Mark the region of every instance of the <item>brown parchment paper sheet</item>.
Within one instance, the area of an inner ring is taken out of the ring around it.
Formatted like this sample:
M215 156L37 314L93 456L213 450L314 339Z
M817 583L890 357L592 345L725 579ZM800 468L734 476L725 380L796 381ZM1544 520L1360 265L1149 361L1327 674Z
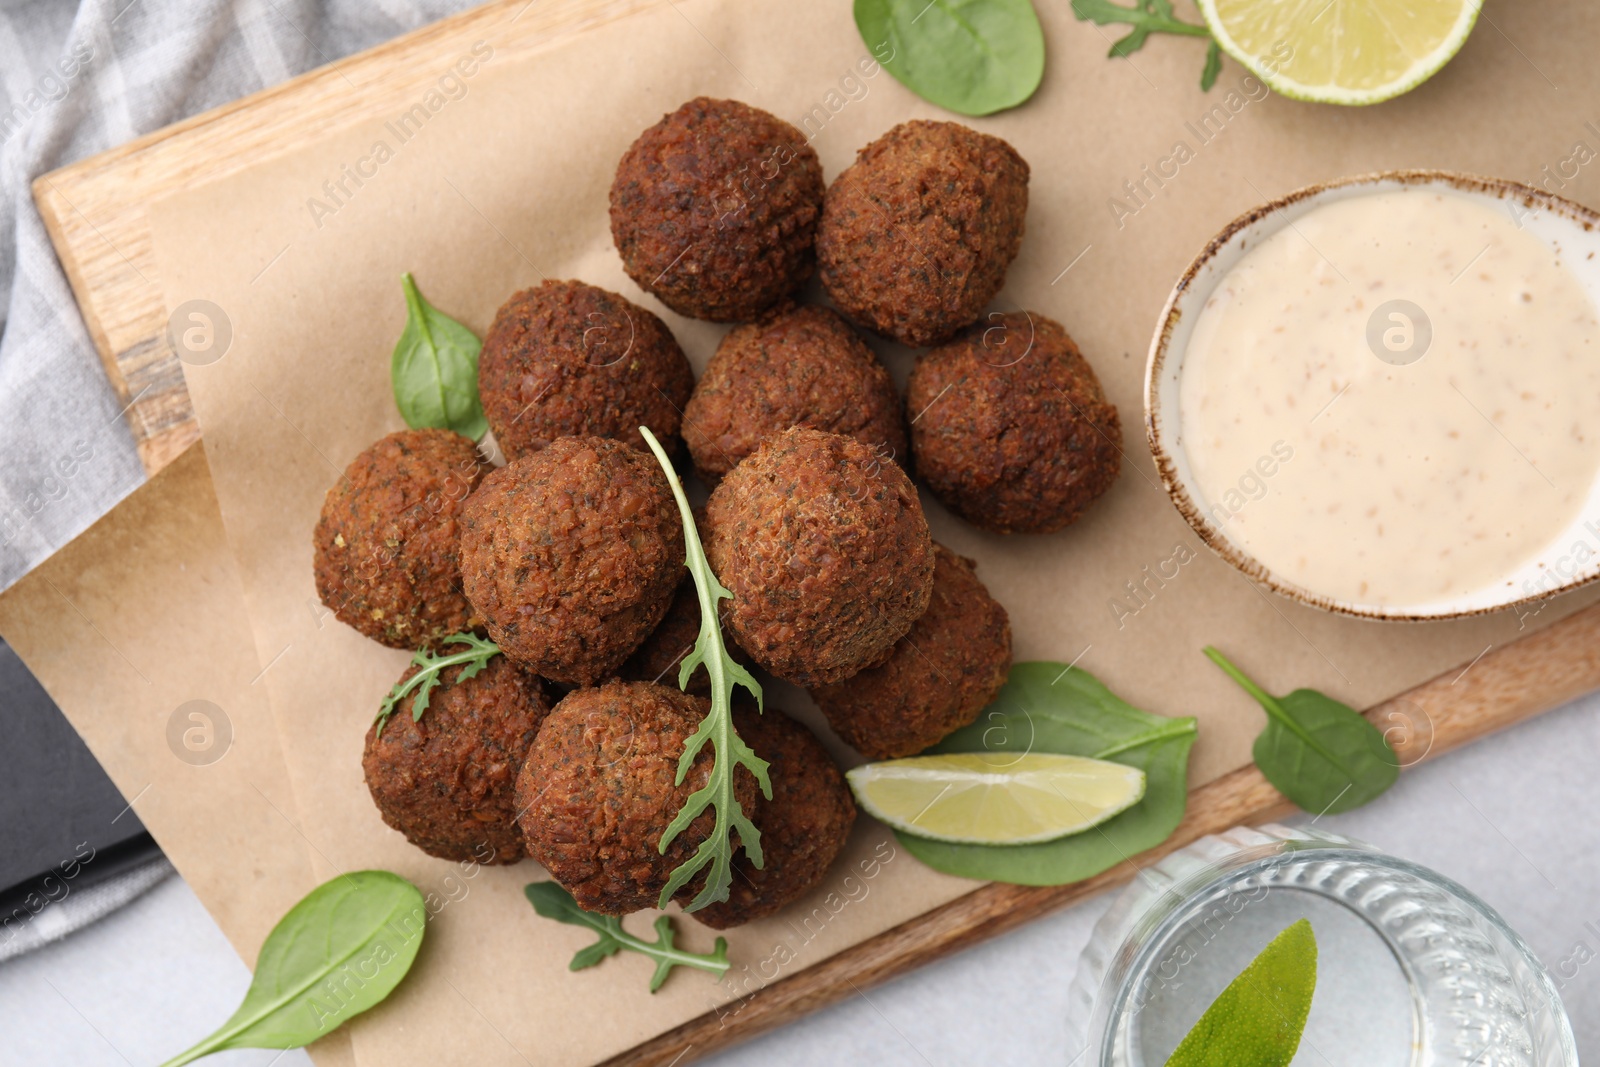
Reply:
M236 565L227 543L203 453L196 445L50 560L0 595L0 631L40 680L244 960L252 964L264 938L283 913L316 884L264 687L253 684L260 672ZM347 1034L335 1033L312 1050L321 1067L355 1064ZM203 722L178 711L193 701L207 701ZM172 1053L205 1035L173 1035ZM176 714L180 722L175 743L170 723ZM197 729L186 745L182 733Z
M951 118L862 63L869 57L845 6L680 0L525 59L500 61L470 39L440 53L441 94L416 101L429 113L420 131L401 136L397 113L297 146L238 175L152 205L150 217L167 304L210 299L232 322L233 345L217 363L185 367L303 820L319 876L362 865L396 869L442 901L417 972L391 1001L352 1027L358 1056L378 1062L554 1063L593 1062L969 890L972 884L930 873L902 854L872 865L874 848L893 849L882 828L864 821L847 862L795 913L731 933L736 982L719 986L681 974L654 998L645 991L646 962L623 957L576 976L565 965L586 935L535 918L519 893L537 866L467 872L421 855L383 825L364 790L359 762L363 734L379 699L407 660L335 623L316 603L309 538L325 491L357 451L401 424L388 385L389 353L404 321L397 277L409 269L432 301L482 332L511 291L547 278L579 277L661 310L624 276L609 237L605 200L616 159L639 131L694 94L736 96L804 125L831 179L870 140L905 118ZM936 537L980 561L980 574L1012 615L1017 657L1076 661L1139 706L1202 719L1191 780L1198 785L1246 762L1261 713L1198 653L1215 642L1274 691L1312 685L1359 707L1396 693L1580 605L1571 597L1537 614L1405 627L1332 617L1260 591L1202 548L1158 486L1141 431L1141 375L1151 329L1172 280L1222 224L1249 207L1298 185L1351 172L1424 165L1533 179L1571 154L1600 81L1581 44L1600 24L1591 8L1494 5L1460 58L1429 84L1402 100L1364 111L1322 108L1271 97L1230 61L1211 95L1196 88L1204 50L1191 42L1158 40L1130 62L1105 59L1109 35L1072 19L1066 2L1040 2L1050 53L1045 83L1028 106L971 124L1008 138L1033 166L1027 237L997 308L1023 307L1062 320L1080 343L1123 415L1128 462L1116 488L1073 529L1044 538L999 538L964 527L925 497ZM708 358L723 328L663 314L698 367ZM831 894L844 903L810 934L791 923ZM912 353L879 346L902 384ZM774 704L809 712L802 695L779 687ZM703 949L711 936L685 920L686 943ZM479 47L475 69L453 66Z

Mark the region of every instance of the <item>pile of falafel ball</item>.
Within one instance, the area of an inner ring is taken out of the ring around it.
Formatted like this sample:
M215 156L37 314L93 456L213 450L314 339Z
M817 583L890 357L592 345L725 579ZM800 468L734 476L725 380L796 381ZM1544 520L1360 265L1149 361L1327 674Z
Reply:
M732 593L721 621L734 655L809 690L839 736L868 758L913 755L974 720L1005 682L1012 655L1008 619L964 559L932 540L910 469L955 513L991 532L1049 532L1071 524L1117 477L1121 435L1117 412L1064 328L1035 313L981 315L999 291L1022 239L1030 168L1008 143L952 122L908 121L866 147L825 191L819 158L796 127L742 102L695 98L643 133L622 157L610 195L612 233L629 277L676 313L731 324L699 382L664 321L620 295L577 281L549 281L510 297L487 332L478 369L482 405L507 465L490 467L471 440L441 428L395 432L359 455L327 496L314 538L316 586L341 621L389 647L430 649L455 632L487 633L504 652L464 680L453 666L416 722L407 696L383 730L367 732L364 777L385 821L432 856L500 864L533 857L586 909L617 915L655 906L669 876L713 830L709 809L661 853L661 833L711 769L708 746L681 785L674 781L682 746L710 708L703 669L680 691L676 666L699 632L699 602L685 566L684 532L670 486L637 429L645 424L713 490L697 524L714 573ZM730 898L694 913L719 930L773 913L819 884L849 834L856 808L840 770L808 728L774 708L735 707L737 732L770 766L771 800L741 767L735 792L762 834L763 868L738 857ZM905 401L857 327L927 350L917 359ZM794 301L815 270L832 307Z

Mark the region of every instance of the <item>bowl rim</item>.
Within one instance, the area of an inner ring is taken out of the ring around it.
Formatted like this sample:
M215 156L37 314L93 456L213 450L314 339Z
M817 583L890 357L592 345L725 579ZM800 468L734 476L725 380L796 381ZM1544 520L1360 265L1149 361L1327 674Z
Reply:
M1175 461L1163 438L1160 385L1173 332L1181 316L1179 304L1206 266L1244 230L1303 201L1354 186L1446 184L1461 192L1520 202L1527 210L1557 213L1590 232L1600 228L1600 212L1552 192L1511 179L1494 178L1441 169L1398 169L1349 175L1303 186L1241 213L1220 230L1182 272L1164 304L1147 357L1144 384L1144 420L1147 439L1161 483L1184 520L1210 549L1253 582L1289 599L1332 613L1364 619L1393 622L1443 621L1503 612L1547 601L1600 580L1600 572L1576 576L1553 588L1496 604L1445 611L1390 610L1381 606L1345 601L1313 591L1278 576L1234 542L1206 517L1179 477Z

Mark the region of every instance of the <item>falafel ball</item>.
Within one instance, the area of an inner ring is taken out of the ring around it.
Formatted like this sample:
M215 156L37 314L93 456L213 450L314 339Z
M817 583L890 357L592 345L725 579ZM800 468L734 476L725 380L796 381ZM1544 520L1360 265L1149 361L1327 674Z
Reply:
M367 732L363 760L364 777L384 821L429 855L449 860L509 865L523 858L525 850L513 803L517 776L549 707L541 681L502 656L495 656L478 673L461 680L462 665L445 668L420 720L413 720L414 692L400 701L379 732L376 722ZM400 678L403 683L421 669L413 664Z
M703 811L661 852L660 837L694 791L706 785L714 759L709 745L698 754L682 784L675 784L679 759L686 741L709 709L709 701L658 684L613 681L599 687L575 690L558 703L545 720L517 779L516 802L528 851L587 911L619 915L655 906L673 870L690 858L715 827L714 809ZM760 790L753 776L741 767L735 774L735 799L749 812Z
M488 470L472 441L448 429L408 429L387 435L357 456L327 493L313 537L314 578L319 597L341 622L390 647L417 649L432 647L443 637L483 626L462 590L457 539L459 517L468 498Z
M565 437L488 475L461 513L461 570L467 597L486 623L489 634L513 660L546 679L573 685L591 685L614 672L661 620L683 573L685 552L681 520L668 484L655 459L610 438Z
M814 271L814 237L825 191L820 162L801 131L771 114L738 101L696 97L642 133L621 158L609 196L612 235L628 276L674 311L687 316L719 322L748 322L804 284Z
M729 899L690 913L701 923L715 929L725 929L773 914L819 885L846 842L856 817L856 806L846 780L828 752L805 725L770 707L761 714L749 706L734 707L733 716L738 735L767 763L772 799L757 794L750 817L759 831L764 864L755 868L743 851L736 857Z
M700 633L701 615L697 586L687 575L680 585L662 621L620 668L619 673L624 680L651 681L678 688L679 664L692 651ZM710 695L710 681L708 673L702 665L691 675L686 691L700 695ZM731 639L724 624L724 644L731 658L748 668L748 658ZM724 598L721 602L721 612L725 619L730 603Z
M599 436L619 439L642 452L648 449L637 427L648 425L670 453L676 452L680 415L694 384L691 366L662 319L613 292L577 281L546 281L539 286L516 293L500 308L484 340L478 371L479 390L486 418L508 460L522 457L563 436Z
M1005 684L1011 663L1011 635L1007 612L991 596L975 574L975 563L935 542L936 565L931 603L884 665L863 671L845 682L813 689L810 693L840 737L870 759L898 758L918 753L974 721Z
M733 595L727 621L739 645L763 667L782 678L807 686L833 683L884 661L928 605L933 581L934 560L930 533L915 488L898 466L852 438L797 426L772 436L725 477L708 500L705 549L714 572Z
M701 478L712 484L753 451L765 435L799 425L850 436L892 458L904 458L906 447L904 423L892 378L871 349L834 311L818 306L796 306L785 309L757 323L737 327L726 334L694 390L684 414L683 435Z
M901 124L859 151L856 162L840 174L828 189L816 242L822 283L831 300L853 321L910 346L940 344L976 319L1002 287L1007 269L1020 249L1028 196L1029 166L1007 142L957 123L917 120Z
M972 328L956 341L920 355L909 379L907 409L921 413L911 428L915 471L947 506L975 526L1002 533L1050 533L1068 525L1113 484L1119 471L1122 435L1117 409L1109 402L1095 373L1062 325L1037 314L1018 312Z

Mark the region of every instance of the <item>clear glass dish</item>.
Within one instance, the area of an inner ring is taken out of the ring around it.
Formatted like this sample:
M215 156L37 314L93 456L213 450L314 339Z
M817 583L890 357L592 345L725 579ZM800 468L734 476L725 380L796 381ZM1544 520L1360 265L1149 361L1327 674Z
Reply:
M1067 1027L1082 1051L1074 1067L1159 1067L1213 1000L1276 933L1300 918L1310 919L1318 942L1318 982L1307 1027L1293 1064L1323 1067L1554 1067L1578 1064L1572 1032L1554 984L1531 950L1494 910L1458 884L1434 872L1362 843L1316 830L1269 825L1203 838L1141 873L1099 922L1081 959L1070 995Z

